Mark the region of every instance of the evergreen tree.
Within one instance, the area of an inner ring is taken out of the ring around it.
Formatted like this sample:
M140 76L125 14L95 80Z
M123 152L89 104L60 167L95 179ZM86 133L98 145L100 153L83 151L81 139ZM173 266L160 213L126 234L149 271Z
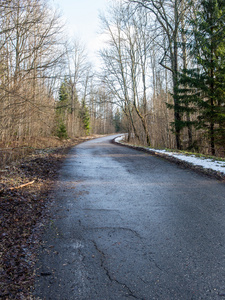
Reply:
M115 132L118 133L116 132L121 132L122 128L121 121L121 114L119 109L117 107L117 110L115 114L114 119Z
M65 78L63 82L61 84L59 90L59 100L57 106L57 111L61 114L65 113L65 112L68 108L69 103L70 99L70 95L69 86L67 79Z
M66 125L65 125L67 114L70 98L69 86L66 77L63 82L61 84L59 90L59 100L57 104L56 111L56 135L60 138L66 138L68 137L67 132Z
M179 123L180 128L190 125L194 125L196 129L203 129L209 138L211 151L212 155L215 155L215 145L218 144L225 146L225 62L225 4L223 0L202 0L195 20L192 20L193 32L193 42L191 46L191 52L193 56L196 67L191 69L185 69L180 76L179 82L180 86L179 91L179 108L180 112L188 112L191 114L196 113L197 119L188 122L180 120Z
M87 136L90 132L90 116L88 108L86 105L85 99L82 99L81 107L80 110L79 114L81 121L82 119L84 129Z

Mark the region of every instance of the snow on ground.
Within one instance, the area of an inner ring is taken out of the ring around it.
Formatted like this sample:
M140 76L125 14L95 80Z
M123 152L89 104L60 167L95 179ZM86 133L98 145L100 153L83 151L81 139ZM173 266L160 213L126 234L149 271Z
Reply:
M120 143L122 140L123 142L124 136L123 134L122 136L120 136L116 138L115 137L115 142Z
M151 152L159 153L170 156L175 157L175 158L189 163L194 165L202 167L205 169L210 169L215 171L220 172L225 175L225 161L220 161L208 158L201 157L197 157L194 155L187 155L180 153L175 152L171 152L164 150L159 150L150 148L146 148L146 150L148 150ZM117 138L114 140L119 143L124 139L124 136L121 136Z
M151 151L153 151L157 153L161 153L165 154L169 156L172 156L180 160L185 161L194 165L200 166L206 169L211 169L215 171L218 171L224 174L225 174L225 161L219 161L202 157L197 157L194 155L185 155L181 153L174 152L170 152L163 150L159 150L148 148Z

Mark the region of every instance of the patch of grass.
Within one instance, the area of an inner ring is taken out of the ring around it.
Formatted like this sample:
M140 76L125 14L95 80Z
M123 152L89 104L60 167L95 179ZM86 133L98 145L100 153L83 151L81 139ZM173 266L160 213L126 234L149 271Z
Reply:
M0 170L6 166L10 164L26 157L30 155L36 154L40 152L46 152L50 153L58 149L73 146L87 137L80 137L71 139L67 139L63 140L53 136L51 137L38 137L24 138L20 140L0 141Z
M184 150L171 149L165 148L166 151L170 152L174 152L183 154L189 156L193 155L200 158L205 159L210 159L214 161L221 161L225 162L225 158L219 157L208 155L203 154L199 153L192 152Z
M151 149L156 151L159 150L164 150L168 152L170 152L179 153L188 156L194 155L196 157L203 159L210 159L214 161L220 161L225 162L225 158L221 157L211 156L213 155L207 155L195 152L193 152L185 150L181 150L165 148L157 147L157 148L146 146L136 143L136 141L126 142L128 141L122 140L121 143L126 144L126 143L132 146L137 147L142 147L146 149Z

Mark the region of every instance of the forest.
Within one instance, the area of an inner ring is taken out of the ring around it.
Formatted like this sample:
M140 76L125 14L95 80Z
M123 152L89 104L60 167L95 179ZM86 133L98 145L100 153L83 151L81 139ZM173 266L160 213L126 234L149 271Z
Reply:
M169 149L220 157L224 160L225 152L225 0L116 0L108 1L107 9L99 15L99 34L104 42L99 45L99 65L95 68L81 39L69 37L66 24L62 14L47 0L1 0L0 5L0 200L1 230L0 268L2 273L0 299L33 299L32 295L36 274L34 269L38 248L42 247L41 234L49 225L55 228L51 215L61 207L61 202L54 203L53 191L58 179L60 169L71 146L101 134L127 133L128 143L159 149ZM177 185L170 173L157 175L163 183L151 185L150 189L167 193L172 199L172 189L176 192L180 200L185 182ZM196 193L197 181L193 175L194 191L201 203L207 181L203 178L202 193ZM73 199L79 201L80 194L75 191ZM51 275L45 269L40 275L45 277ZM184 202L193 194L190 188ZM208 226L205 211L200 209ZM210 198L210 207L215 206ZM164 180L168 181L164 190ZM67 184L77 184L76 180ZM188 224L192 217L187 216Z
M105 41L99 52L101 63L97 71L93 68L85 48L79 40L67 38L65 25L59 12L44 0L1 0L0 13L1 28L0 33L0 147L10 147L15 144L32 146L34 139L54 137L65 139L94 134L106 134L125 131L132 142L152 147L185 150L224 157L225 143L225 5L224 0L134 0L112 1L107 10L100 15L101 33Z

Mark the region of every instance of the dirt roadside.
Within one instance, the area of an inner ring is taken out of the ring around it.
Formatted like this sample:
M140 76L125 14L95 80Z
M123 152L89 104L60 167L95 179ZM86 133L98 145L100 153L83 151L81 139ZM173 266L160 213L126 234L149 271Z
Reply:
M8 300L9 299L32 299L31 292L34 280L34 266L36 259L37 248L40 243L41 235L49 215L51 200L50 194L58 175L58 171L70 148L88 139L96 138L96 136L85 138L79 138L66 145L52 149L51 148L39 150L16 162L13 162L0 171L0 237L1 241L0 252L0 299Z

